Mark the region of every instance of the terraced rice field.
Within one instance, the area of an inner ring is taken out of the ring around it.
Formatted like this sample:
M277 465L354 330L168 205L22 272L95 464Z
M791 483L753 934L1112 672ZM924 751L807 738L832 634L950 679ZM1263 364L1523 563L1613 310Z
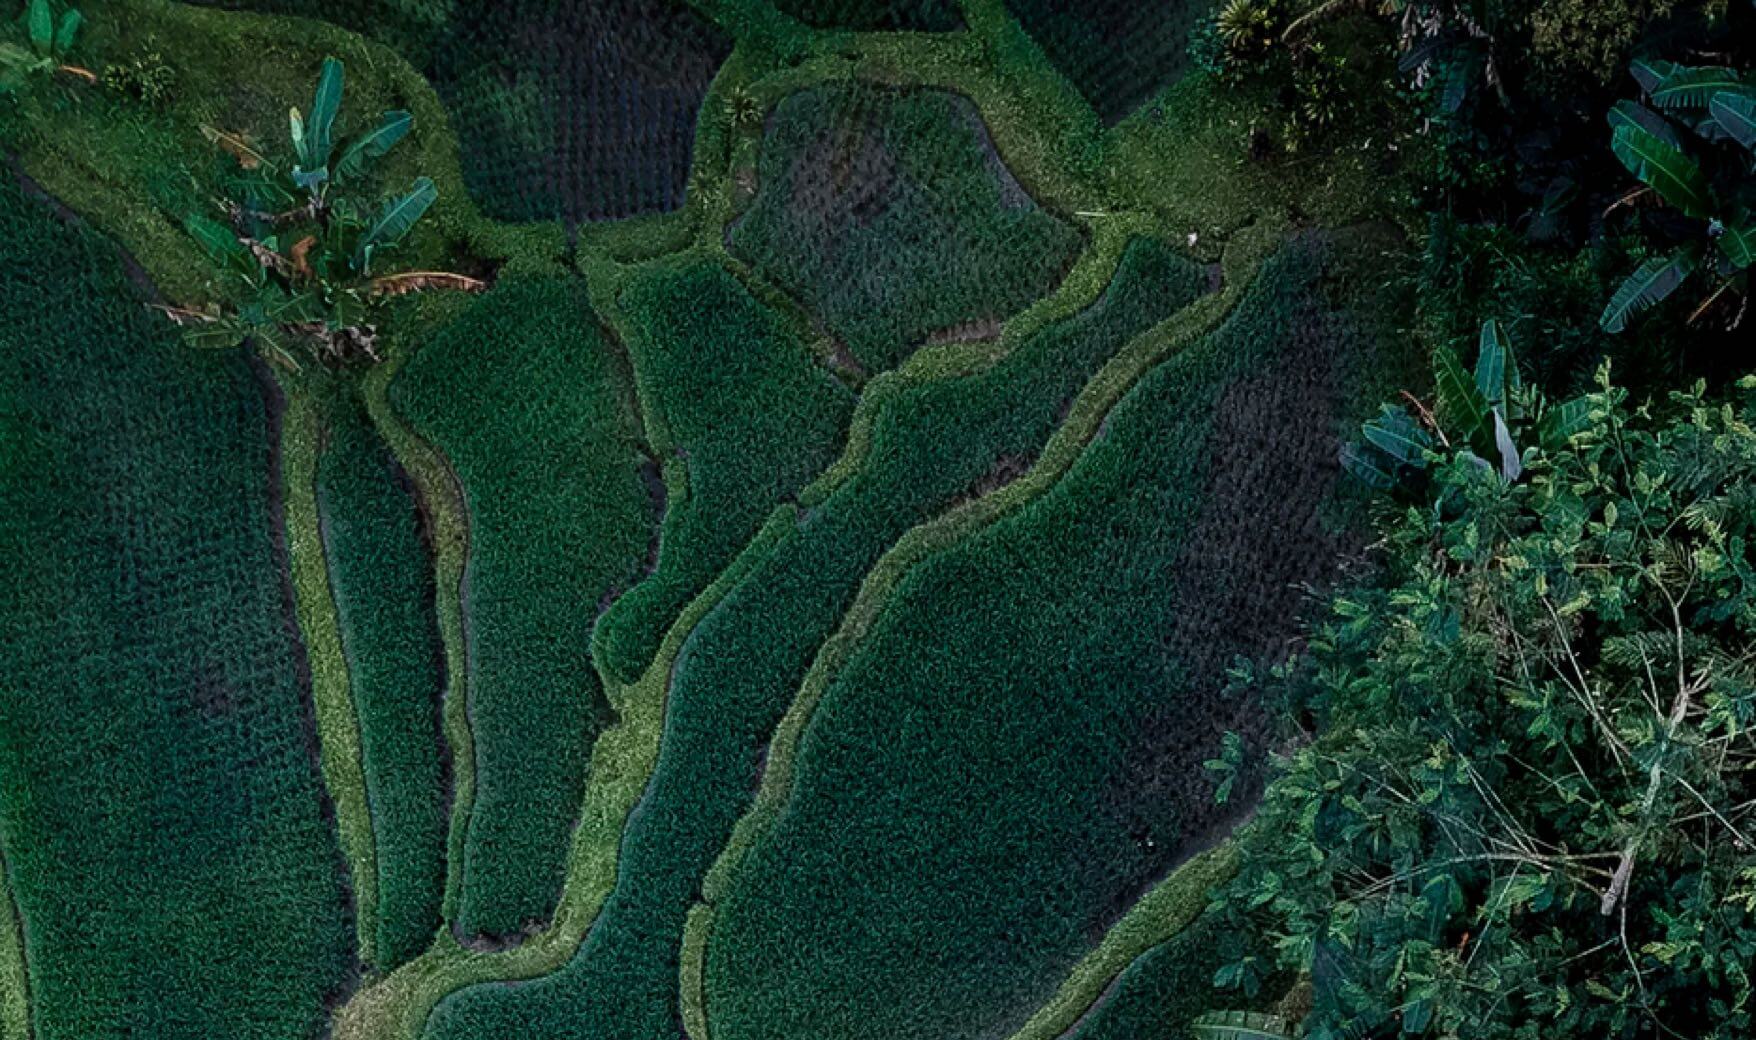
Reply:
M378 363L272 369L248 348L197 351L147 302L212 276L163 250L136 264L124 247L165 233L165 207L79 216L0 178L0 879L0 1039L485 1040L522 1036L603 1040L1173 1040L1199 1009L1223 938L1199 912L1249 798L1218 806L1207 761L1228 731L1257 732L1261 705L1226 694L1231 664L1284 657L1308 589L1332 582L1360 545L1359 510L1335 464L1340 433L1401 365L1384 271L1405 246L1393 233L1293 225L1337 196L1333 170L1283 187L1311 206L1177 194L1212 167L1170 131L1105 129L1178 77L1186 9L1148 25L1120 7L1008 2L281 0L191 15L164 0L95 0L96 47L131 46L130 25L192 17L217 39L244 25L278 78L315 74L309 34L345 43L362 94L416 110L413 151L437 166L446 208L413 253L482 278L482 293L429 293L385 305ZM280 125L251 107L173 107L130 129L167 143L223 114L254 142ZM47 183L83 183L56 164L68 142L39 127L18 162Z

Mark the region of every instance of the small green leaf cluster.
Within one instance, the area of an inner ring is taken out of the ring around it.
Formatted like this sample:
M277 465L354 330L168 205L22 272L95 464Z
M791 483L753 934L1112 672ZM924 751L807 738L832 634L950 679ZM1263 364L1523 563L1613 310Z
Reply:
M1599 321L1611 333L1622 332L1636 315L1667 299L1699 269L1715 280L1717 287L1697 314L1726 291L1747 292L1749 267L1756 258L1756 82L1736 70L1722 67L1689 67L1668 62L1639 60L1630 67L1648 103L1623 100L1609 114L1614 155L1647 189L1689 221L1694 231L1681 246L1645 261L1614 293Z
M1509 480L1462 452L1428 453L1424 495L1384 520L1384 571L1375 581L1337 597L1309 633L1308 654L1259 681L1260 692L1283 713L1291 740L1278 752L1238 878L1219 893L1215 910L1274 942L1278 966L1307 976L1314 998L1301 1035L1313 1038L1416 1036L1501 1040L1678 1036L1731 1040L1756 1030L1750 969L1756 947L1756 565L1756 376L1723 401L1701 388L1637 407L1602 369L1577 426L1523 454L1521 479ZM1239 962L1215 980L1248 992L1262 984L1265 966Z
M23 17L27 46L0 39L0 94L10 93L22 88L29 79L39 74L50 74L62 66L77 37L84 18L78 10L68 7L58 18L49 0L30 0Z

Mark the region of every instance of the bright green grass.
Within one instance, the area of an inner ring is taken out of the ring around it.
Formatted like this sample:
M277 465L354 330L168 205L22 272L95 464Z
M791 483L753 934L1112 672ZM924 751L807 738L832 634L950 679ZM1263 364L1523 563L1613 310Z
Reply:
M910 572L887 610L827 689L798 755L793 798L731 879L706 950L707 1017L716 1040L993 1037L1017 1030L1128 905L1210 826L1221 822L1201 767L1225 729L1250 725L1253 711L1218 695L1233 654L1270 655L1290 631L1299 596L1287 587L1328 574L1339 546L1321 520L1335 480L1335 437L1366 341L1317 297L1323 257L1304 244L1270 263L1223 328L1162 365L1133 389L1055 490Z
M589 653L591 627L600 603L635 579L649 542L653 516L638 470L641 458L626 386L577 279L506 279L421 348L390 387L390 400L403 417L450 460L462 485L469 515L469 551L462 592L467 660L468 720L474 740L475 787L461 846L461 891L453 924L464 937L511 937L544 923L556 904L594 736L607 721L607 709Z
M603 668L626 683L636 678L650 661L667 627L684 605L720 572L753 535L776 504L793 497L837 456L852 407L852 395L824 370L775 313L762 305L724 268L706 259L686 258L654 264L638 273L619 298L623 329L641 386L641 399L672 493L665 517L656 572L613 606L600 622L593 647Z
M863 83L803 89L780 102L771 117L760 158L758 192L750 209L732 226L728 239L732 252L796 296L869 372L893 368L934 334L955 334L972 323L997 323L1052 290L1082 245L1077 230L1036 204L999 160L979 113L968 100L943 91L890 88Z
M124 1038L279 1040L320 1034L328 1001L351 986L353 938L342 859L318 782L315 725L302 680L304 656L290 629L291 597L277 535L275 433L262 384L241 355L190 353L138 302L108 242L65 227L5 177L0 183L0 478L0 826L11 891L23 918L34 1034L40 1040Z
M996 462L1034 455L1054 428L1061 407L1123 343L1179 309L1203 291L1206 273L1162 244L1141 239L1125 252L1113 284L1095 305L1038 332L1004 360L976 375L928 382L891 398L864 467L821 505L798 515L784 540L693 630L671 676L663 747L655 774L623 837L619 884L577 956L559 973L513 989L487 986L457 994L440 1005L428 1032L436 1040L473 1040L531 1028L548 1037L660 1039L672 1035L678 1004L678 957L685 916L713 858L724 845L759 779L763 750L819 646L834 628L877 558L909 528L991 481Z
M372 425L361 402L351 391L337 390L327 402L323 447L316 468L316 492L323 547L360 736L378 873L375 968L387 971L423 951L440 927L445 882L449 792L447 750L441 733L440 708L446 678L435 608L434 571L420 510L410 481Z

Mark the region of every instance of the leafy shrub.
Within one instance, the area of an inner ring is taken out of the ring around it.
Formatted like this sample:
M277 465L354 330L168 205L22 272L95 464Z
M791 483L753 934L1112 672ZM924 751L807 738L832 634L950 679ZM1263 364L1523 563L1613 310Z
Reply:
M446 682L436 614L433 565L413 487L352 392L337 390L329 400L323 447L317 461L316 491L323 548L359 730L377 867L376 968L386 972L423 951L441 926L450 802L448 748L440 729L440 702Z
M934 380L900 394L881 422L877 441L854 477L788 528L762 560L693 628L667 688L665 742L644 800L622 838L618 887L605 905L602 918L563 971L513 990L490 986L464 991L443 1002L432 1022L431 1040L491 1036L520 1027L556 1037L663 1038L675 1035L679 945L687 914L710 863L751 798L754 766L807 670L880 555L908 530L981 484L998 459L1035 454L1055 427L1058 408L1122 344L1198 295L1206 278L1200 268L1158 243L1135 243L1101 303L1039 332L993 369L963 378Z
M701 259L663 263L638 275L619 298L628 348L643 384L643 402L665 436L655 447L663 457L669 483L686 491L666 508L656 569L638 586L617 601L600 621L593 646L603 669L626 682L637 678L654 656L664 632L685 605L734 558L776 505L793 497L835 458L852 408L852 396L816 363L802 342L723 267Z
M453 926L466 938L508 938L547 920L557 899L594 736L607 720L607 707L588 651L595 606L634 580L646 551L653 520L640 475L638 433L604 333L594 319L581 284L567 279L507 279L422 346L390 385L390 399L399 413L450 460L461 485L469 517L469 562L462 595L468 666L469 722L474 744L475 790L461 855L462 890Z
M1005 1035L1045 1001L1053 984L1135 897L1222 819L1200 764L1224 731L1256 717L1252 705L1219 697L1234 655L1273 655L1292 628L1298 581L1321 581L1348 540L1318 520L1334 485L1332 430L1367 341L1314 297L1323 259L1308 242L1269 264L1222 329L1163 361L1110 414L1096 440L1052 489L914 568L824 693L798 751L792 798L757 842L722 897L707 949L707 1013L717 1036L732 1040L760 1037L963 1037Z
M980 116L968 100L937 90L899 90L864 84L816 87L790 95L777 106L762 148L759 191L751 209L729 231L731 251L796 295L842 341L858 366L873 371L894 367L931 336L974 323L998 322L1048 292L1064 273L1081 244L1074 228L1036 206L995 154Z
M126 99L142 103L152 108L161 108L171 101L176 89L176 71L158 52L146 52L122 64L108 64L101 75L101 80L106 89Z
M1614 155L1646 188L1690 223L1678 248L1644 262L1610 299L1599 322L1607 332L1621 332L1635 315L1663 301L1699 268L1705 270L1717 287L1690 319L1698 318L1729 290L1740 299L1748 292L1750 266L1756 262L1756 89L1756 79L1727 68L1693 68L1665 62L1640 61L1632 67L1647 96L1665 115L1635 102L1623 102L1610 112ZM1698 136L1693 150L1699 152L1706 141L1734 142L1710 158L1717 161L1710 167L1686 150L1681 130L1686 125ZM1741 305L1731 323L1735 327L1744 311Z
M1747 959L1756 948L1750 898L1749 785L1742 768L1756 692L1748 651L1756 626L1752 587L1750 491L1756 460L1754 381L1727 403L1708 401L1700 388L1649 408L1609 384L1607 369L1587 403L1592 425L1562 445L1527 453L1523 478L1511 483L1460 458L1441 466L1423 507L1386 515L1383 577L1337 598L1311 631L1309 657L1264 683L1290 724L1319 734L1277 756L1254 843L1219 903L1237 926L1277 937L1277 963L1312 978L1315 1002L1305 1036L1637 1037L1656 1033L1730 1039L1751 1032ZM1228 976L1247 985L1254 975L1248 964Z
M65 227L6 176L0 182L0 503L0 667L7 677L0 715L0 828L10 888L24 922L31 1030L41 1040L96 1040L142 1036L276 1040L319 1033L330 1000L350 986L356 969L344 863L318 775L308 672L294 627L279 507L276 396L243 356L191 355L141 306L111 246L94 234Z

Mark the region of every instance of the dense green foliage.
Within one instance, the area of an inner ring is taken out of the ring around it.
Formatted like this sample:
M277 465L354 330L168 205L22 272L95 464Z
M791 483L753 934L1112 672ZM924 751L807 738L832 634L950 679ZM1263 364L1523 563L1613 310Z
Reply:
M1120 975L1105 998L1067 1034L1067 1040L1186 1040L1189 1024L1211 1010L1214 998L1210 980L1220 969L1247 956L1261 956L1268 952L1267 940L1253 931L1234 929L1223 913L1210 910L1173 938L1142 955ZM1255 1004L1257 1010L1267 1010L1273 987L1269 985Z
M593 647L602 668L625 681L633 681L651 660L664 631L686 603L730 563L776 505L797 495L839 452L853 397L822 368L777 314L760 303L724 268L708 260L685 259L661 263L637 276L618 301L656 450L664 456L667 484L681 493L667 504L657 566L641 584L615 604L599 624Z
M351 986L353 937L342 861L319 783L303 653L295 631L281 534L273 392L243 358L190 355L141 305L110 245L88 232L66 228L7 177L0 183L0 546L0 683L0 835L26 941L32 1029L43 1040L137 1037L264 1040L317 1034L325 1003Z
M564 971L515 990L479 986L442 1004L429 1036L450 1040L494 1036L519 1026L557 1037L668 1037L677 1008L678 950L686 914L714 855L724 846L739 813L745 809L770 735L814 658L879 556L908 529L968 494L980 493L1023 470L1019 460L1037 453L1056 424L1058 408L1122 345L1200 294L1206 277L1201 269L1159 243L1140 240L1129 249L1109 289L1095 306L1039 331L993 368L964 377L928 381L889 398L861 469L821 503L788 519L781 542L692 630L688 646L674 666L667 695L667 736L653 779L624 837L621 880L600 921Z
M1232 656L1272 654L1293 625L1297 582L1322 580L1346 539L1322 520L1334 486L1332 431L1372 338L1321 300L1324 249L1306 240L1267 266L1222 329L1162 363L1110 414L1096 440L1053 489L909 572L892 603L831 682L800 748L792 801L732 879L707 949L707 1012L719 1038L981 1036L1013 1029L1048 997L1044 982L1064 972L1145 887L1222 820L1196 760L1210 755L1221 728L1251 723L1252 705L1218 697Z
M1316 738L1280 757L1258 819L1262 827L1222 905L1244 926L1277 936L1277 962L1312 976L1316 1005L1305 1026L1312 1037L1412 1034L1523 1037L1746 1036L1750 1030L1748 961L1756 947L1745 769L1756 686L1749 653L1756 630L1756 563L1750 556L1756 412L1748 392L1719 405L1694 392L1647 408L1604 378L1588 402L1591 424L1562 447L1526 450L1522 477L1511 482L1462 458L1441 464L1426 502L1386 518L1383 579L1339 598L1312 631L1310 658L1264 684ZM1223 977L1249 985L1258 964L1239 964Z
M440 928L445 880L449 796L449 751L441 734L440 703L446 680L436 614L433 566L420 505L406 476L353 393L338 389L330 401L316 473L316 493L324 553L359 729L377 866L377 969L388 970L420 953Z
M933 334L952 335L1006 318L1053 288L1081 246L1078 233L1034 202L1000 161L979 115L965 99L937 90L897 90L863 82L849 86L819 87L794 93L777 105L763 142L756 201L730 229L729 248L801 299L867 372L893 368Z
M469 723L474 742L475 788L461 854L462 893L453 924L463 936L509 936L545 920L555 905L592 739L606 720L606 707L589 654L594 608L635 580L654 519L639 473L639 446L627 387L579 282L567 278L506 279L422 347L390 387L396 410L451 460L468 506L471 544L462 594L467 646Z

